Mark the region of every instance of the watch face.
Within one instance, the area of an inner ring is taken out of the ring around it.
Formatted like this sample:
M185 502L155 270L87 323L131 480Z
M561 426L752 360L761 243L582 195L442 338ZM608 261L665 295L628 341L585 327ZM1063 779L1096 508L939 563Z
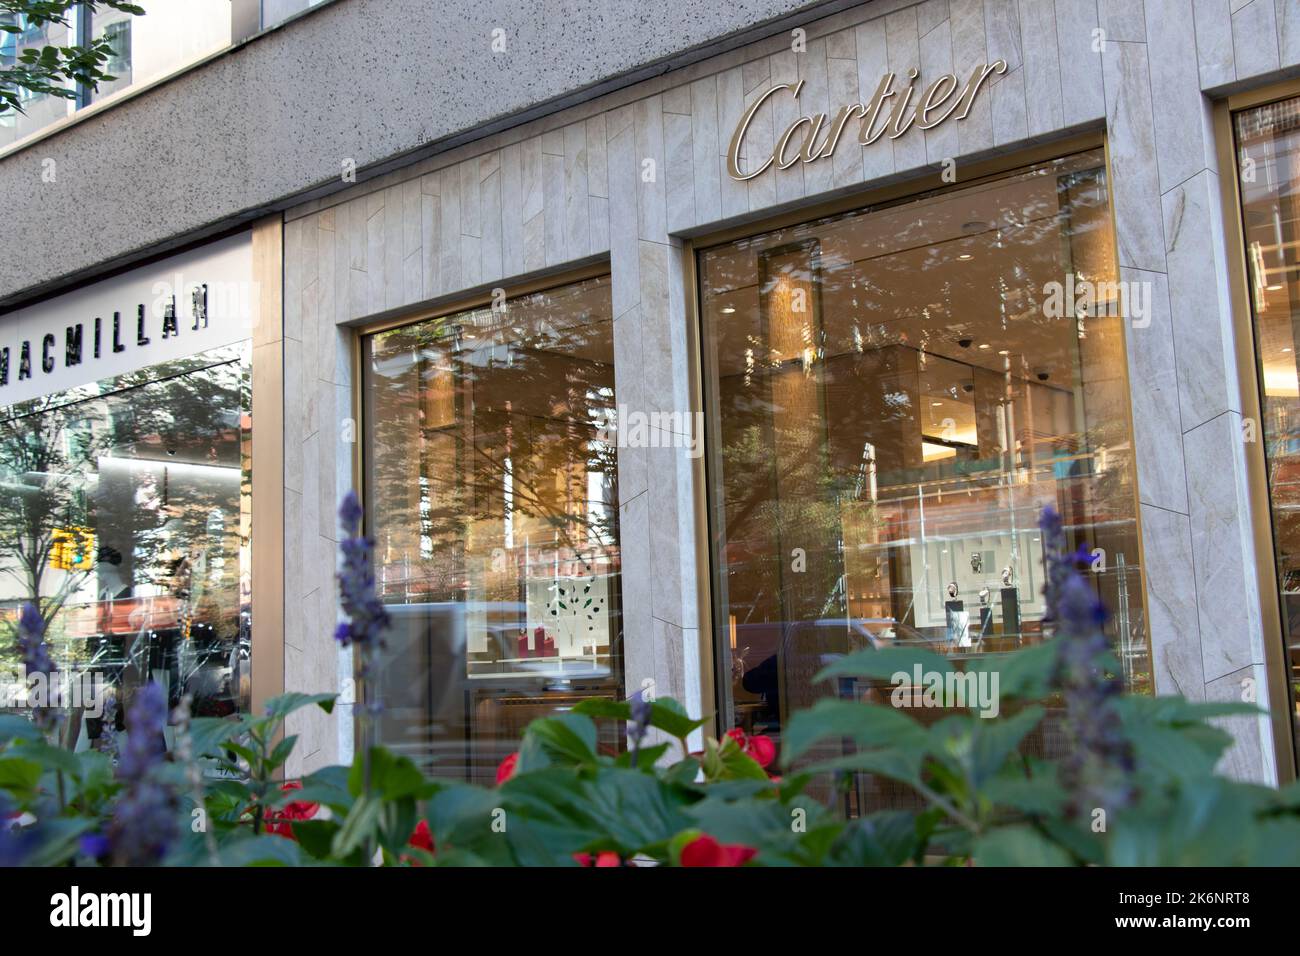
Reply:
M950 599L955 599L959 592L958 586L954 581L947 586L947 594Z
M974 552L970 554L970 565L973 573L978 574L982 573L983 569L983 555L979 552Z
M1010 567L1005 567L1001 573L1001 579L1004 586L1011 586L1012 580L1012 571Z

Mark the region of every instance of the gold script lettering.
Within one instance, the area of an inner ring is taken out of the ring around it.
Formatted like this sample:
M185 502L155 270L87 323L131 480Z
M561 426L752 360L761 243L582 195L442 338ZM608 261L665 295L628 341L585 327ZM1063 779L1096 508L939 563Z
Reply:
M930 129L942 123L956 108L961 102L959 97L944 113L933 120L929 119L930 111L942 106L952 95L958 87L958 78L952 74L945 74L929 85L918 107L918 118L917 127L921 129Z
M848 123L861 118L858 140L863 147L871 145L887 134L891 140L901 136L914 126L919 129L931 129L950 119L963 120L968 116L983 85L993 74L1005 74L1008 68L1005 59L977 66L957 96L961 84L957 74L943 74L928 84L914 101L920 71L914 68L908 70L906 87L895 89L896 73L885 73L868 103L850 103L840 107L829 122L830 114L823 112L797 118L782 133L771 152L758 166L747 171L740 168L746 135L760 108L774 95L784 91L798 99L806 81L775 85L764 91L745 109L731 137L727 155L728 173L733 180L742 181L753 179L773 166L784 171L798 162L810 163L833 155ZM798 147L792 156L790 147L798 143Z
M802 88L804 81L800 81L796 84L784 84L776 85L763 92L744 113L732 136L727 155L728 173L734 180L743 181L757 177L775 162L771 155L757 168L746 173L741 171L739 167L740 154L744 138L758 110L769 97L782 90L790 90L796 98Z

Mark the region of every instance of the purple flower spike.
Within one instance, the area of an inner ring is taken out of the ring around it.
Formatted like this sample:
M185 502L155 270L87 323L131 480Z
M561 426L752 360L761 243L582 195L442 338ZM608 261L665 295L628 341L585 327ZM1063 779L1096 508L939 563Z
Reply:
M1070 810L1078 815L1097 807L1113 809L1129 804L1135 794L1131 776L1134 766L1133 748L1123 731L1121 717L1112 702L1123 690L1122 679L1107 672L1111 654L1110 642L1103 629L1109 614L1092 583L1078 570L1078 565L1090 561L1091 555L1085 547L1069 553L1061 515L1050 507L1044 509L1040 523L1047 569L1044 586L1045 610L1043 621L1051 624L1051 632L1058 642L1053 681L1065 703L1064 731L1069 742L1068 754L1061 766L1061 780L1071 795Z
M363 511L354 491L349 491L342 501L339 511L340 521L346 536L340 543L342 561L338 576L342 609L348 620L335 629L335 638L345 647L355 644L371 649L383 646L383 636L390 623L389 614L377 594L373 566L373 541L359 533Z
M339 508L339 516L342 528L350 536L356 536L359 532L363 509L355 490L349 490L343 498Z
M168 716L166 697L161 687L151 681L134 694L127 716L128 740L117 768L117 775L124 785L124 791L116 806L107 837L112 860L119 865L149 865L161 862L178 835L176 798L170 787L158 779L157 769L166 756L163 732ZM103 856L103 845L93 844L82 849L102 851L97 856Z
M51 684L57 670L50 657L48 644L44 641L45 623L37 607L31 603L25 603L20 612L17 631L17 649L28 679L37 674L44 675ZM35 707L32 720L41 730L49 730L56 721L57 713L48 707Z

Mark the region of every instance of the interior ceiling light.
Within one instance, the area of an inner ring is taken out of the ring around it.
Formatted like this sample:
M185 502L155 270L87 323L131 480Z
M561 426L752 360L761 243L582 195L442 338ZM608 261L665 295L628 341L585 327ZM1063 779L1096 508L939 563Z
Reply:
M965 261L973 259L973 255L969 253L961 253L956 257L960 260Z
M730 305L726 305L721 308L721 313L726 314L731 314L735 313L736 309Z

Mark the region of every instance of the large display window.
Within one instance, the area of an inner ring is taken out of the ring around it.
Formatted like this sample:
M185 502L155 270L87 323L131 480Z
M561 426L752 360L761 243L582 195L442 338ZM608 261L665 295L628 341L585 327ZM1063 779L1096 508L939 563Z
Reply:
M709 448L708 476L719 697L723 725L779 736L791 713L826 695L878 695L879 687L817 684L812 678L831 658L854 650L916 644L964 661L1037 642L1043 637L1041 510L1049 504L1061 512L1071 547L1085 546L1093 557L1091 580L1114 615L1107 626L1129 690L1149 691L1151 672L1143 599L1123 321L1125 291L1119 280L1102 150L1092 150L895 204L837 215L698 251ZM845 799L851 812L909 799L883 781L863 779ZM1053 741L1036 738L1029 746L1050 750Z
M1300 285L1296 284L1300 263L1300 205L1295 192L1300 179L1300 96L1236 112L1233 121L1251 311L1253 316L1262 416L1261 429L1267 468L1273 536L1281 597L1282 627L1286 650L1286 673L1293 731L1300 726L1300 371L1296 351L1300 346Z
M369 529L376 542L376 575L394 622L376 688L379 742L411 757L429 774L490 783L501 760L515 748L526 724L590 696L622 696L616 448L604 438L615 421L613 323L608 277L598 277L364 337L365 488ZM606 727L603 746L618 747L618 730Z
M0 601L9 631L25 602L36 605L43 616L52 661L61 674L67 708L60 732L66 746L81 749L110 747L112 729L121 730L132 693L151 679L163 687L173 708L188 696L194 716L222 716L248 709L251 691L250 630L250 493L251 403L249 348L246 342L0 408ZM0 642L0 670L15 674L21 665L11 639Z

